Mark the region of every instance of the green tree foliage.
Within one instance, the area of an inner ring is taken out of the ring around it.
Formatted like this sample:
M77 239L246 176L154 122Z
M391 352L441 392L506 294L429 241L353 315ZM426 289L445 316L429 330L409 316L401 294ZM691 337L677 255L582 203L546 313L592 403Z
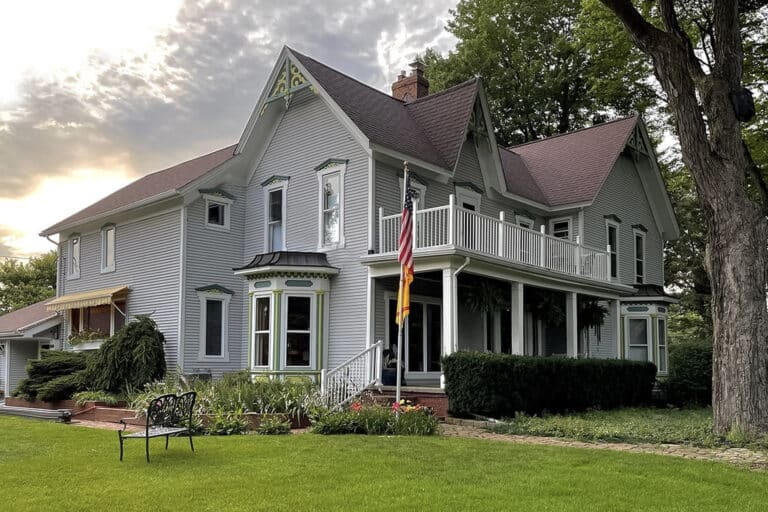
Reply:
M498 139L503 144L519 143L581 127L608 113L619 114L646 110L654 94L651 86L643 79L651 74L647 62L634 47L616 20L595 0L544 0L533 2L522 0L463 0L456 7L446 29L459 39L454 51L444 56L428 48L423 58L432 91L442 90L476 76L481 77L487 92Z
M166 370L164 351L165 338L151 318L142 316L126 325L112 337L106 340L95 354L89 359L87 369L89 385L94 389L116 394L140 389L147 383L162 379Z
M4 314L38 302L54 295L56 286L56 278L57 256L53 251L43 256L32 258L26 263L22 263L16 260L10 259L0 263L0 314Z

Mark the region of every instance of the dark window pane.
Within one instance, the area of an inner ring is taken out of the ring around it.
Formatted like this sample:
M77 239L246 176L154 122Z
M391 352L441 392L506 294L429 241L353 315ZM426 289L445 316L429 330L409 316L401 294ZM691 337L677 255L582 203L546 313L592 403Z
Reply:
M72 332L79 332L80 328L80 323L81 313L80 309L71 309L71 328Z
M611 260L611 277L617 277L618 272L617 271L617 254L613 251L610 256Z
M310 333L287 333L286 340L286 366L310 366Z
M270 303L270 299L267 297L261 297L256 300L255 316L256 320L255 327L255 331L265 331L269 330L270 313L269 309Z
M208 223L210 224L222 226L225 224L225 207L223 204L211 203L208 206Z
M427 357L428 371L440 371L440 360L442 347L441 326L441 305L430 304L427 306L428 322L428 327L427 331L428 341L427 347L428 351Z
M616 228L612 226L608 226L608 243L611 247L611 251L616 251Z
M282 203L283 199L282 195L282 190L276 190L269 193L269 220L270 222L282 220Z
M205 343L205 354L211 356L218 356L222 354L222 326L223 302L218 300L206 300L206 320Z
M300 297L292 296L288 298L288 306L287 329L289 331L306 331L310 330L310 305L311 299L308 297Z
M84 328L88 330L98 331L106 336L110 336L110 326L111 305L102 305L84 309Z
M256 333L254 342L255 364L257 366L269 366L269 333Z
M424 371L423 357L424 359L423 334L424 323L423 306L421 303L417 303L411 302L410 314L407 318L408 332L409 336L408 341L408 365L407 370L413 372Z

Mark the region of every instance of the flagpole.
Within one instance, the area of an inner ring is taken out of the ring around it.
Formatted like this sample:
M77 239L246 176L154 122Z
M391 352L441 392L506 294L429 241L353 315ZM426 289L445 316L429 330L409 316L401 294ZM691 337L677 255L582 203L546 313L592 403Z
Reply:
M404 328L405 320L403 316L404 306L403 302L404 294L404 266L402 263L400 266L399 299L398 301L400 308L398 315L399 320L398 325L398 343L397 347L396 378L396 403L399 407L401 399L401 389L402 355L404 351L403 343L404 333ZM408 190L408 176L409 170L406 160L404 164L403 189L403 198L401 204L405 203Z

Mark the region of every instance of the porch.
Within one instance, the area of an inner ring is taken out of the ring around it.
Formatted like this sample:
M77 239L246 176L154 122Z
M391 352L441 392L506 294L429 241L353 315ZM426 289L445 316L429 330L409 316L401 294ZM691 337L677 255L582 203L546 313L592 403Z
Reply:
M506 221L504 211L500 212L497 219L457 205L455 196L451 193L448 205L415 211L413 216L414 228L414 256L427 255L446 250L456 250L491 258L500 263L511 264L525 268L533 268L552 273L600 282L611 282L611 246L602 249L585 246L576 235L575 242L546 234L543 225L540 231L532 230ZM387 256L397 255L401 220L401 214L384 216L380 207L378 231L378 255Z

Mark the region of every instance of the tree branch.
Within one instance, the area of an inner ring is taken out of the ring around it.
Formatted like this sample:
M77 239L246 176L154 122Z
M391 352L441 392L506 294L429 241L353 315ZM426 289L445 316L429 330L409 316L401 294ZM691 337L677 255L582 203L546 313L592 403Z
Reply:
M739 3L732 0L713 0L713 29L715 36L713 40L713 46L715 57L714 73L729 84L732 91L739 87L743 69L743 48L740 30L739 11Z
M743 146L744 156L748 167L748 171L759 191L761 200L761 208L763 215L768 217L768 186L763 177L762 171L752 158L751 153L745 142L743 142Z
M604 5L614 12L624 25L631 36L641 50L650 55L653 46L657 45L667 34L646 21L644 17L639 13L630 0L600 0Z

